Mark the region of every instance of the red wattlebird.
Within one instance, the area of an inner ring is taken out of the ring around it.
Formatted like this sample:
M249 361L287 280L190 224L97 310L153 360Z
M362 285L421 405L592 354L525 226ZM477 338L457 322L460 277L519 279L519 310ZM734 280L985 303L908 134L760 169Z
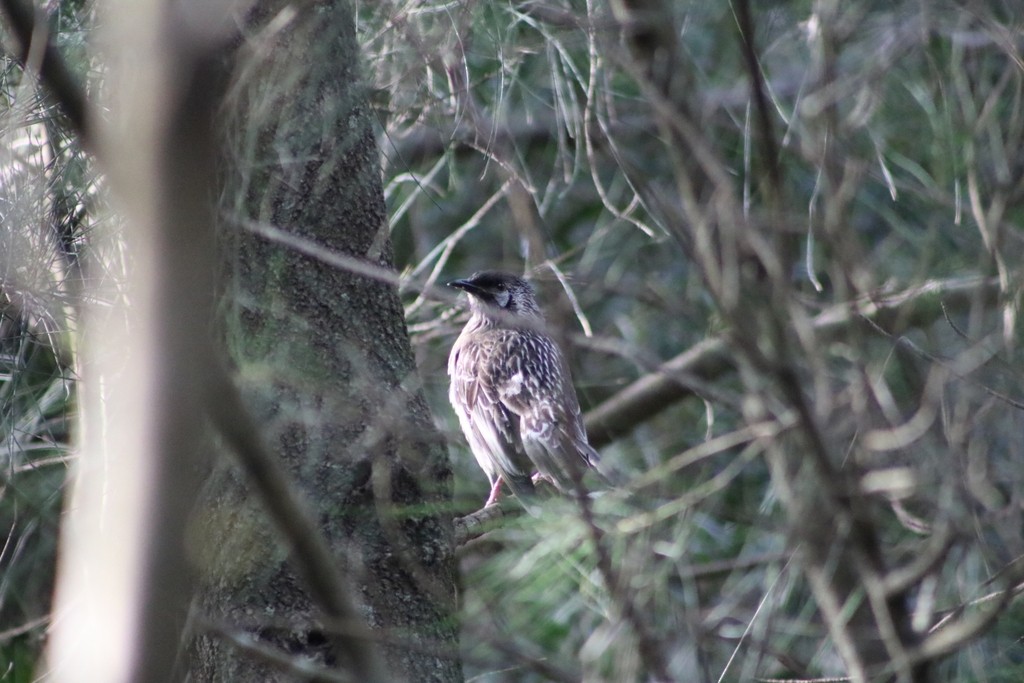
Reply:
M534 493L534 475L550 482L562 492L573 492L586 467L598 468L600 458L587 439L569 369L555 341L543 331L544 320L530 285L522 278L502 272L484 271L448 284L469 294L471 317L453 347L449 359L450 390L449 397L474 456L492 484L485 506L496 503L504 480L520 498Z

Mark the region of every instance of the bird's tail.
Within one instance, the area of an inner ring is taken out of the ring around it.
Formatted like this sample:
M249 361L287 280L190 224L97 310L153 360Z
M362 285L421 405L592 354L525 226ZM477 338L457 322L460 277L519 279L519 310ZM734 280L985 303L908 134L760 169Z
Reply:
M598 452L586 442L581 445L581 450L587 462L597 475L608 487L615 488L619 488L625 485L627 479L623 473L619 471L602 458Z

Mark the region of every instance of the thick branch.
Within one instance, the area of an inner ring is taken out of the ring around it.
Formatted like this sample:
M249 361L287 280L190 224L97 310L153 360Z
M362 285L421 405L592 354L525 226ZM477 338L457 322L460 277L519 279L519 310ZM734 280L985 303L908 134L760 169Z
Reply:
M591 443L596 447L605 445L653 417L677 402L693 394L693 389L678 378L684 374L706 381L714 380L732 368L726 343L720 338L712 338L699 343L665 363L657 372L640 378L603 402L586 415L587 432ZM896 294L836 306L818 315L814 321L814 330L821 342L826 343L839 338L854 325L866 320L885 328L891 334L901 334L908 329L932 323L943 315L942 303L950 311L963 310L978 301L992 303L1000 293L997 278L968 277L931 281Z

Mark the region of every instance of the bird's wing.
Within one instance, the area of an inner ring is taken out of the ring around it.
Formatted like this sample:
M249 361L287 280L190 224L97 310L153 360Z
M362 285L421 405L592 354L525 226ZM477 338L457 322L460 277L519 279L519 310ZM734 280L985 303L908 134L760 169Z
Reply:
M492 483L500 475L517 495L530 494L533 489L531 478L532 466L520 439L519 417L502 403L487 372L487 358L492 351L487 344L470 344L455 349L448 369L451 376L450 397L473 453Z
M502 404L519 418L519 431L524 449L538 471L563 491L574 491L573 481L581 479L584 467L596 465L600 457L587 442L579 406L566 363L554 341L545 335L530 331L517 331L506 339L507 346L502 362L492 369L493 383Z

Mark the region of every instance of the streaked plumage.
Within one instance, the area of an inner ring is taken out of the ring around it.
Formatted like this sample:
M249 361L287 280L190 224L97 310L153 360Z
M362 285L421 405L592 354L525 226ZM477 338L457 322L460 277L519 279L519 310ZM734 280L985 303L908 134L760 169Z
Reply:
M505 273L487 271L448 284L468 293L472 315L452 349L447 366L451 381L449 396L472 451L493 486L487 505L496 501L503 480L521 497L534 493L531 475L535 472L564 492L572 491L586 466L596 466L600 457L588 443L567 363L554 340L543 331L543 317L530 286L524 279Z

